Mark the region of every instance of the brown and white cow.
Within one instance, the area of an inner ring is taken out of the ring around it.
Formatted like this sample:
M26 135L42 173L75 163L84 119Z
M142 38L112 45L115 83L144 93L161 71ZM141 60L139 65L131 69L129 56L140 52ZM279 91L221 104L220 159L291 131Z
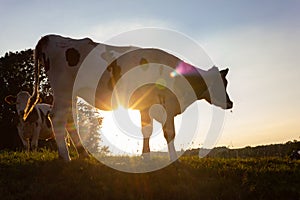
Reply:
M36 103L39 96L38 92L40 68L43 66L49 78L51 86L54 92L54 100L52 121L60 156L67 161L70 159L65 140L65 126L70 133L72 139L81 155L88 155L82 146L80 138L74 127L74 122L71 109L78 95L89 103L102 110L112 110L121 105L126 108L136 109L140 111L143 137L143 156L150 155L149 139L152 132L153 118L162 124L165 138L167 141L171 162L177 159L174 143L175 132L174 127L174 117L183 112L190 105L197 100L204 99L210 103L225 109L232 108L233 104L226 92L227 81L225 77L228 73L228 69L220 71L215 66L207 71L198 69L174 56L162 50L149 48L123 47L112 46L94 42L88 38L78 40L55 35L47 35L40 39L35 49L35 85L34 92L28 103L24 116L25 120ZM165 112L166 116L162 116L162 107ZM189 90L185 85L190 85Z
M17 127L19 136L26 150L29 152L30 148L35 151L38 146L38 139L45 140L54 138L54 136L50 120L48 117L49 113L51 112L52 106L48 104L40 103L36 104L33 108L31 113L28 116L26 120L23 120L24 111L26 107L29 97L30 99L30 94L26 91L21 91L15 96L10 95L5 98L6 102L11 105L15 105L17 113L16 122Z

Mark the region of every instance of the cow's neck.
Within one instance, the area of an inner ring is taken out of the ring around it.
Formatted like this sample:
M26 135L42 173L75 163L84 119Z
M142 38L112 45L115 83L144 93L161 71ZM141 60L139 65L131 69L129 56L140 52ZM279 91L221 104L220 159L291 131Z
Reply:
M188 81L191 87L190 89L186 89L182 95L181 99L180 99L183 104L180 106L182 106L181 110L183 111L189 106L193 103L198 100L204 99L204 93L207 89L207 87L203 78L202 79L202 75L205 75L205 73L201 73L201 75L197 74L199 75L187 76L186 78Z

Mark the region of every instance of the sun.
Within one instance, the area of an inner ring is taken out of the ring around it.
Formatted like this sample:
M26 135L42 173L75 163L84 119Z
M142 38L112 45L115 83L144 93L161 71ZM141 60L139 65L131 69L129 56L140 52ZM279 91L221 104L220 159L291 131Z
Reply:
M101 118L103 116L102 127L100 131L99 131L104 144L105 145L109 146L110 151L114 154L119 155L138 155L141 153L143 138L142 140L141 127L141 119L139 111L125 108L119 105L118 109L111 111L100 111Z
M129 109L119 105L117 109L110 111L105 111L94 108L92 109L98 114L95 116L102 118L101 123L101 127L97 131L99 134L102 141L100 145L109 147L110 155L123 156L138 156L142 154L143 144L143 135L141 129L141 118L139 110ZM195 144L203 143L204 138L209 127L206 127L205 124L210 125L209 121L205 120L209 116L205 111L205 116L200 117L202 120L198 122L200 129L196 131L200 133L197 135L193 135L195 127L182 123L182 119L186 117L185 121L189 121L194 117L193 111L198 109L192 108L186 109L185 114L178 116L174 118L176 135L175 140L175 145L177 149L187 149L191 144L191 138L195 139ZM167 152L167 145L162 128L162 124L153 119L153 129L150 141L150 147L151 151L160 151ZM202 112L207 110L201 107Z
M117 109L112 111L112 113L114 117L115 121L117 117L118 118L122 117L126 118L129 118L130 122L132 122L134 125L139 126L140 126L141 122L140 112L137 110L128 109L123 107L124 106L119 106ZM116 120L115 122L117 122Z

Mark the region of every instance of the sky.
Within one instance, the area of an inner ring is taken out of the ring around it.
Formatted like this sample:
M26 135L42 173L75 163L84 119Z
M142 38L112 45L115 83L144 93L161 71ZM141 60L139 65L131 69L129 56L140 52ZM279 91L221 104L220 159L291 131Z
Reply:
M95 41L102 42L121 32L150 27L166 29L177 31L191 38L201 46L212 60L215 65L221 68L230 68L227 78L229 82L227 90L234 105L232 112L226 111L222 134L215 145L235 148L285 142L292 140L300 140L300 91L299 87L300 63L300 1L292 0L281 1L277 0L240 0L184 1L177 0L155 1L144 1L130 0L118 1L114 0L108 1L48 1L30 0L26 1L16 0L5 1L0 0L0 57L9 51L18 51L33 48L41 36L52 33L75 38L90 37ZM203 141L199 140L195 142L200 145Z

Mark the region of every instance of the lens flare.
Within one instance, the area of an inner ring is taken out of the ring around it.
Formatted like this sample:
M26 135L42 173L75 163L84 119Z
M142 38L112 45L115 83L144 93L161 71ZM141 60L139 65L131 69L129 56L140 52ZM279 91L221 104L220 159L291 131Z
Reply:
M175 70L170 73L171 78L172 77L175 77L179 75L179 74L182 75L191 75L197 73L197 70L196 72L195 67L189 64L182 61L177 64L179 65L177 65Z

